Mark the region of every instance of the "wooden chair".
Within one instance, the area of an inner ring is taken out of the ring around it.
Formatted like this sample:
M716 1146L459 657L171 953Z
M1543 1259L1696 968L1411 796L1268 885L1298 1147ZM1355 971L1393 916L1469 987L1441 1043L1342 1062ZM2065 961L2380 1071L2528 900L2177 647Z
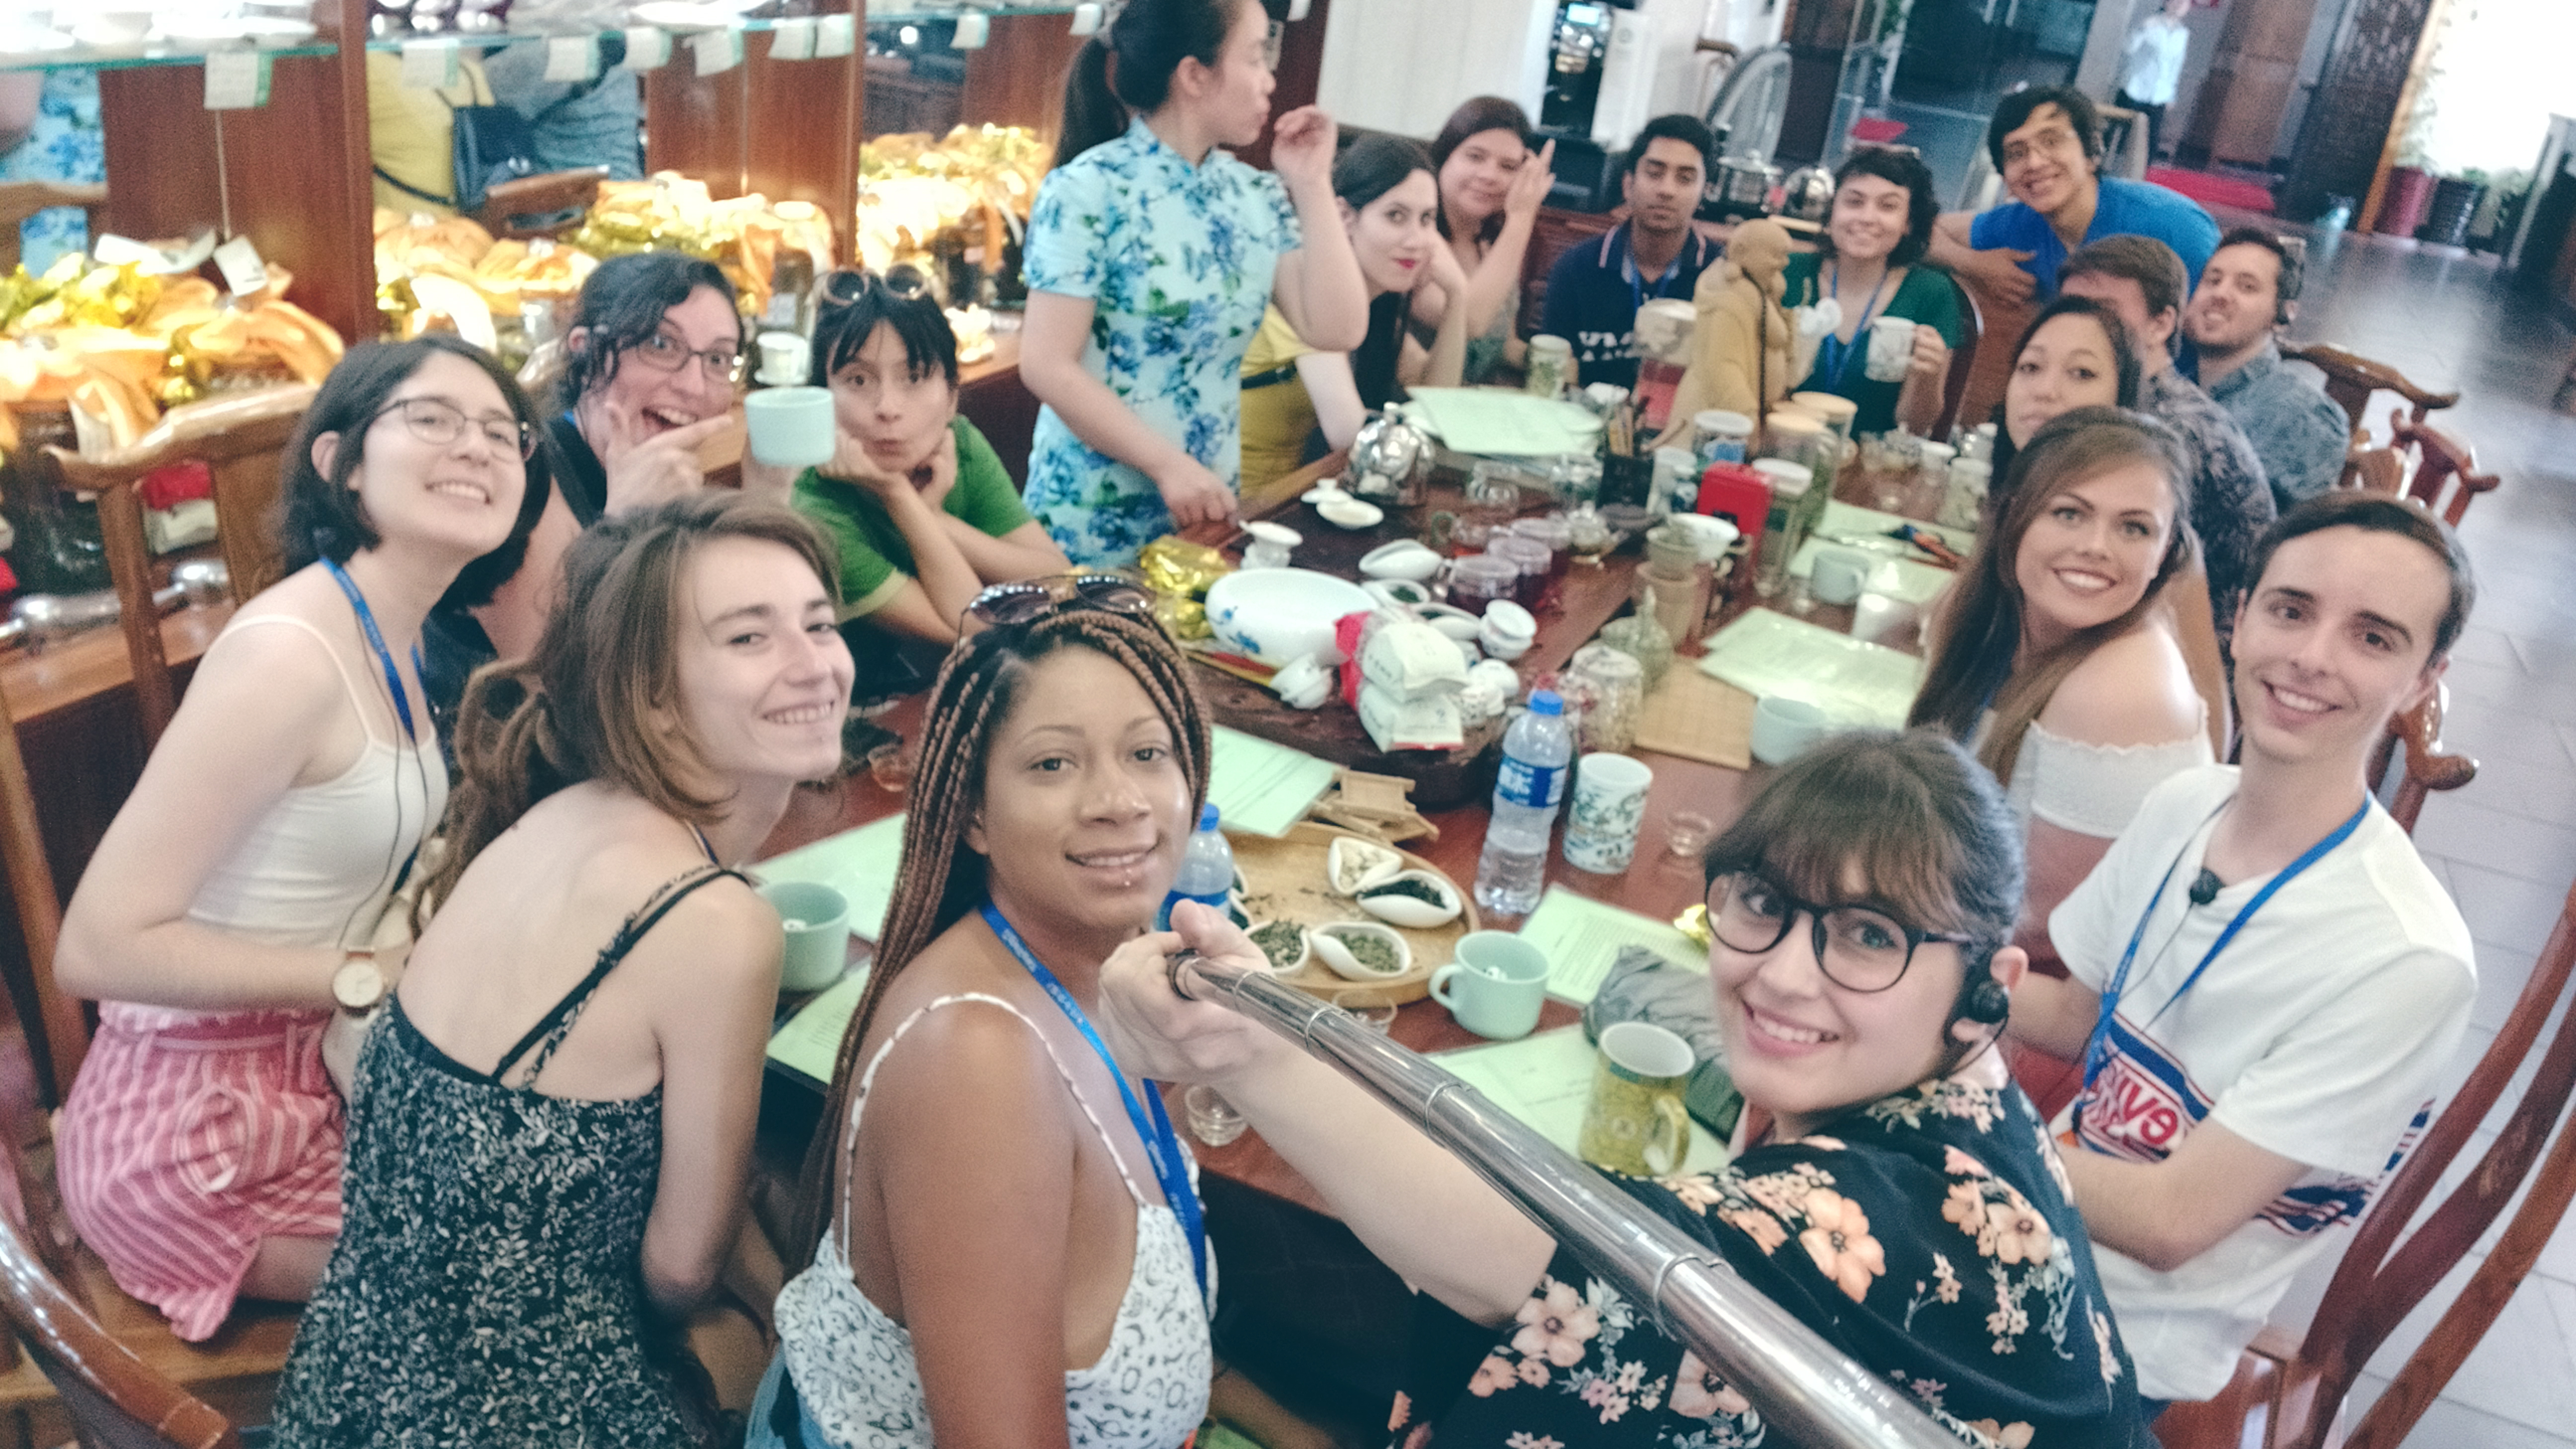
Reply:
M532 175L491 186L476 219L495 239L551 238L578 225L596 200L600 184L610 173L605 165Z
M2420 421L2400 420L2394 424L2392 446L2401 459L2409 462L2403 494L2457 528L2473 498L2499 487L2499 476L2479 471L2474 448L2453 435Z
M21 224L37 213L57 207L79 207L87 213L89 229L93 237L99 232L108 197L105 184L44 181L26 181L0 184L0 275L14 269L22 260Z
M2372 393L2384 390L2396 393L2413 408L2406 419L2422 425L2433 411L2450 407L2459 402L2459 392L2436 392L2413 383L2395 369L2328 342L2283 347L2284 358L2309 363L2326 373L2325 393L2345 410L2357 442L2365 435L2365 417Z
M2474 757L2446 752L2441 737L2448 701L2448 685L2440 685L2430 700L2391 719L2389 730L2391 740L2371 779L2384 782L2387 770L2394 768L2402 771L2388 808L2396 822L2411 835L2429 791L2453 791L2473 781L2480 766Z
M1953 351L1944 383L1942 407L1930 437L1946 440L1960 416L1966 397L1970 378L1975 369L1984 329L1983 315L1978 303L1967 287L1952 276L1953 289L1958 301L1962 332L1961 342Z
M153 601L154 577L137 486L146 475L167 464L194 459L206 462L212 475L220 547L234 599L247 599L283 575L270 517L280 488L281 454L301 423L316 387L299 384L175 407L134 446L94 459L54 445L45 449L72 488L97 494L101 533L121 616L147 748L157 741L176 710L176 693Z
M2576 1010L2561 1021L2504 1129L2474 1168L2409 1231L2444 1173L2519 1072L2566 993L2576 962L2576 891L2572 893L2504 1028L2355 1232L2316 1316L2303 1338L2270 1329L2247 1350L2227 1391L2208 1403L2174 1405L2154 1426L2165 1449L2395 1449L2477 1345L2536 1261L2576 1195L2576 1120L2561 1122L2576 1087ZM2528 1178L2532 1190L2495 1245L2382 1395L2346 1434L2341 1424L2343 1401L2372 1354L2482 1237Z

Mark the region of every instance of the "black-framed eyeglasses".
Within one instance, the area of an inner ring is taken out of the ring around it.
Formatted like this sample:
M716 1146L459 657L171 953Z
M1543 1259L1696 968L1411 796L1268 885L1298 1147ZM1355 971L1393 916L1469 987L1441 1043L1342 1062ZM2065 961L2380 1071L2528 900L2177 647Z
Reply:
M741 382L745 369L745 358L738 345L719 344L709 349L690 349L678 335L665 330L639 340L625 354L657 372L678 373L693 360L701 362L712 375L729 384Z
M993 585L980 592L967 607L965 616L989 627L1009 627L1027 624L1068 607L1090 607L1147 619L1154 617L1154 594L1134 577L1108 572L1075 572Z
M916 266L904 262L890 267L883 275L862 269L846 268L834 271L825 277L823 287L823 305L831 307L845 307L854 305L879 289L898 299L909 299L921 296L929 290L929 277Z
M1739 871L1719 875L1712 883L1708 896L1710 930L1721 945L1746 954L1764 954L1779 945L1801 914L1811 921L1815 957L1827 979L1849 991L1867 994L1889 990L1902 979L1918 946L1928 941L1970 946L1976 937L1916 928L1883 907L1866 903L1822 904L1803 900L1756 871Z
M488 416L471 417L455 404L439 398L417 397L390 402L369 420L371 424L389 415L400 414L410 434L423 442L442 447L455 444L469 426L480 429L486 439L496 450L516 454L523 462L533 456L538 442L532 426L513 417Z

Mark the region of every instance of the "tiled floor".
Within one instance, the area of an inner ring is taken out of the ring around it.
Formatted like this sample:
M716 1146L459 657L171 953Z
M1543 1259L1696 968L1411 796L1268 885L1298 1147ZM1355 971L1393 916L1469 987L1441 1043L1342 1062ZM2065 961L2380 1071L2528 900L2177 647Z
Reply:
M2548 407L2576 339L2541 300L2509 291L2489 262L2347 235L2312 250L2309 302L2292 335L2335 342L2396 366L2420 385L2461 389L2464 401L2441 418L2474 444L2503 487L2474 505L2464 526L2483 594L2451 669L2450 744L2480 759L2480 776L2459 793L2432 797L2415 835L2421 851L2450 886L2479 943L2480 1001L2451 1078L2464 1077L2511 1008L2576 878L2576 421ZM2576 1449L2576 1225L2563 1225L2535 1271L2408 1441L2409 1449ZM2476 1261L2464 1264L2374 1359L2352 1401L2355 1414L2372 1401L2441 1315ZM2301 1325L2325 1286L2322 1272L2292 1292L2275 1321ZM2482 1133L2461 1157L2471 1164L2492 1138ZM2490 1133L2511 1107L2510 1096L2489 1123Z

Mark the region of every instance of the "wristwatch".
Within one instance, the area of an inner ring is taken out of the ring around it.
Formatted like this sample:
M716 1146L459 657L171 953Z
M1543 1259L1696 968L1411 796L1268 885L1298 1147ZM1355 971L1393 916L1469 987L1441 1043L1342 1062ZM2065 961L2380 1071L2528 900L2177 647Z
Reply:
M372 951L350 950L331 978L331 993L340 1007L351 1012L365 1012L377 1006L389 992L389 984Z

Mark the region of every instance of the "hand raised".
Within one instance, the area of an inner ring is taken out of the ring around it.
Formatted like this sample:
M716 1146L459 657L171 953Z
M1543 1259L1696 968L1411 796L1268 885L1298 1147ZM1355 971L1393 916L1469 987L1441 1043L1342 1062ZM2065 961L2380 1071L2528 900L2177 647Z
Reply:
M1554 181L1552 166L1554 142L1550 139L1514 173L1503 207L1508 219L1533 219L1550 192Z

